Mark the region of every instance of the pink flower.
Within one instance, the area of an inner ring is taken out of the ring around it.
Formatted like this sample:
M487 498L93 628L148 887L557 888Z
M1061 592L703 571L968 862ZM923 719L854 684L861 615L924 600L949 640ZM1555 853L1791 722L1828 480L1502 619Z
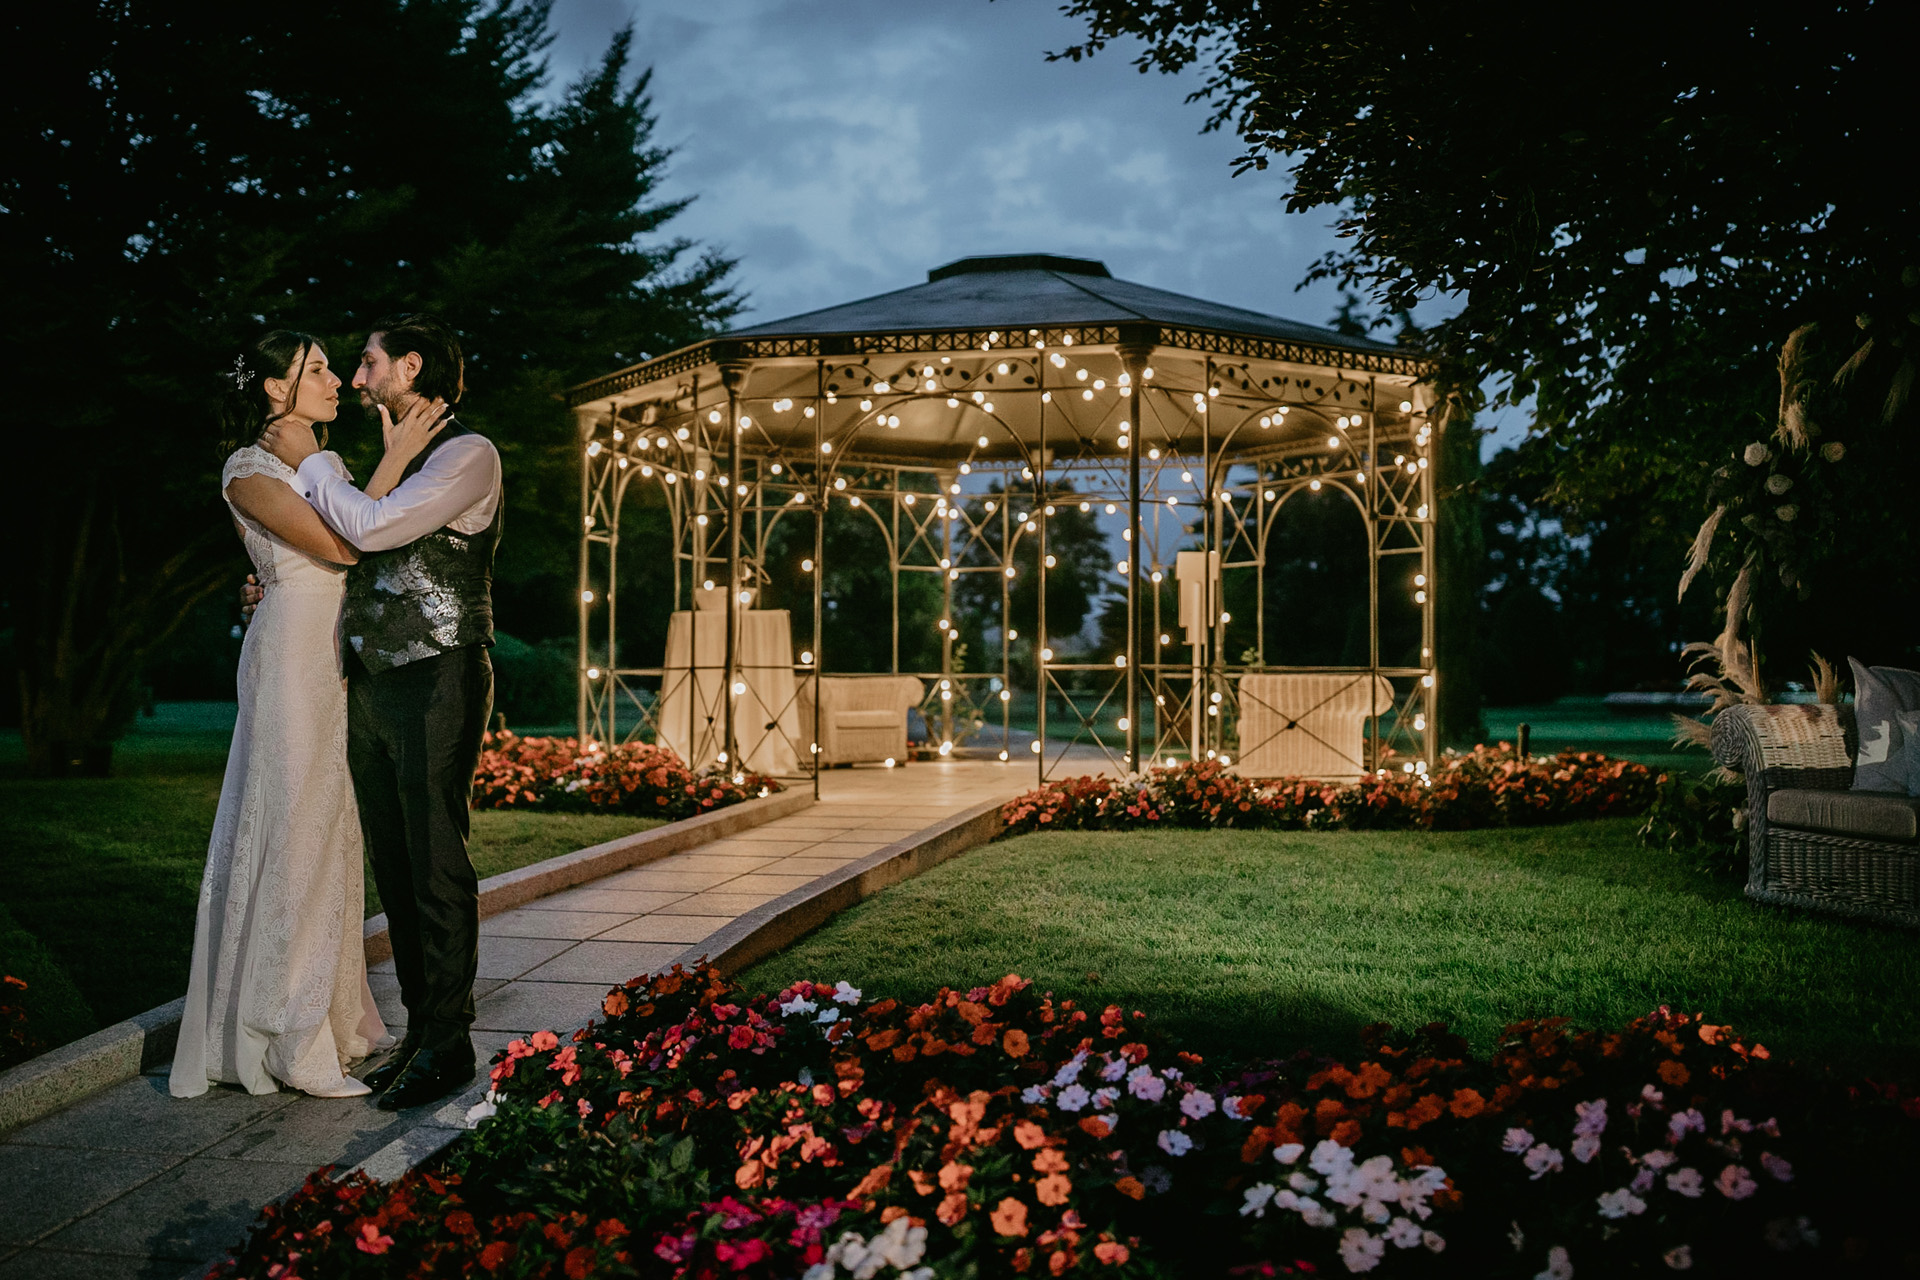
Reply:
M1769 1152L1763 1152L1759 1159L1763 1169L1778 1181L1789 1182L1793 1180L1792 1166L1788 1161Z
M393 1237L381 1233L378 1227L373 1222L366 1222L361 1225L359 1237L354 1242L360 1251L376 1256L384 1254L393 1244Z
M1686 1167L1666 1176L1665 1180L1669 1189L1678 1194L1687 1198L1699 1198L1704 1192L1704 1180L1699 1171L1690 1167Z
M1705 1117L1696 1109L1691 1108L1670 1117L1668 1126L1671 1138L1676 1142L1682 1140L1689 1131L1703 1133L1706 1129Z
M1597 1134L1585 1133L1576 1137L1571 1145L1572 1154L1581 1163L1589 1163L1601 1149L1602 1141Z
M1540 1143L1529 1150L1524 1157L1524 1164L1531 1172L1531 1180L1538 1180L1547 1174L1560 1172L1564 1166L1564 1159L1562 1153L1545 1143Z
M1722 1194L1732 1200L1743 1200L1753 1195L1758 1185L1743 1166L1731 1164L1726 1166L1716 1180L1715 1185Z
M1508 1128L1503 1138L1502 1149L1511 1154L1520 1154L1528 1150L1534 1143L1533 1135L1525 1128Z
M1185 1094L1179 1105L1181 1111L1190 1118L1197 1120L1202 1119L1214 1112L1216 1108L1215 1102L1211 1094L1202 1090L1196 1090Z

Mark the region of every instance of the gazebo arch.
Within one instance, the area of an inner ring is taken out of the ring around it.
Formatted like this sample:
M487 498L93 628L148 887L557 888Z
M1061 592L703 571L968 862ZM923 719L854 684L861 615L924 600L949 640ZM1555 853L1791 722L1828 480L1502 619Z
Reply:
M1389 345L1118 280L1099 262L1043 255L963 259L934 270L922 285L718 336L571 389L582 450L578 723L583 738L610 742L660 734L659 710L690 672L632 662L620 647L619 516L629 483L658 485L674 529L672 606L725 635L712 695L691 680L688 716L712 726L715 758L740 761L741 640L751 565L763 570L773 522L811 513L815 547L805 574L811 578L813 633L792 655L799 680L834 675L833 654L822 650L825 513L831 504L866 505L887 539L894 592L893 670L899 672L899 583L904 573L938 574L945 604L940 669L908 672L930 682L925 718L944 754L970 709L999 720L999 758L1015 752L1010 716L1016 640L1005 611L1016 545L1037 542L1038 634L1030 638L1038 777L1047 778L1071 743L1094 743L1122 770L1169 758L1258 756L1272 740L1316 734L1311 706L1275 705L1275 689L1320 704L1361 691L1367 727L1361 748L1336 750L1344 774L1390 767L1424 770L1435 755L1433 624L1435 591L1429 366ZM1337 487L1361 510L1367 538L1369 657L1365 665L1269 667L1265 594L1268 522L1292 491ZM1063 481L1081 504L1123 526L1109 587L1126 602L1125 652L1055 660L1045 618L1048 522ZM952 589L964 572L1002 575L998 669L955 671ZM1384 661L1381 645L1382 566L1413 563L1420 641L1417 661ZM1217 556L1216 574L1189 556L1201 625L1178 637L1166 617L1182 550ZM1222 583L1251 572L1256 603L1252 645L1230 654ZM794 739L803 772L819 745L817 724ZM1071 737L1049 739L1049 707L1067 707ZM695 594L711 591L728 607L696 609Z

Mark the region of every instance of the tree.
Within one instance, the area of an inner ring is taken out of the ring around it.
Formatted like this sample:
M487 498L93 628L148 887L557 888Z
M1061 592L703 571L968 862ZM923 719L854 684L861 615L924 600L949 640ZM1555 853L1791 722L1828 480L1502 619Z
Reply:
M1916 189L1886 176L1887 159L1909 151L1902 91L1906 24L1897 8L1855 0L1741 11L1640 6L1577 25L1533 7L1398 4L1278 5L1260 0L1072 0L1064 10L1087 20L1087 40L1054 56L1089 57L1123 35L1146 41L1135 60L1142 70L1201 66L1214 127L1233 126L1247 143L1243 168L1286 164L1290 210L1333 207L1344 244L1308 272L1363 292L1389 312L1445 297L1460 309L1427 333L1443 392L1472 404L1489 378L1505 403L1534 402L1540 445L1522 449L1523 462L1549 477L1552 499L1593 516L1612 503L1660 511L1672 531L1690 525L1720 460L1769 431L1781 405L1771 375L1787 334L1811 322L1834 348L1830 369L1860 350L1855 324L1875 340L1854 375L1858 431L1906 419L1920 336L1920 280L1908 268ZM1899 520L1896 490L1862 467L1846 475L1848 524L1800 580L1817 584L1815 569L1884 570L1893 589L1850 598L1834 582L1800 626L1860 639L1897 633L1886 601L1911 596L1914 559L1879 535L1876 518ZM1886 446L1910 462L1911 441Z
M221 459L208 408L235 350L270 322L318 332L345 365L376 316L403 307L442 310L468 338L468 417L499 443L510 475L500 576L503 625L527 618L536 636L570 618L555 561L571 562L578 481L571 426L552 393L574 380L719 329L738 304L724 282L732 264L656 233L683 205L653 198L667 153L651 143L645 74L631 74L626 36L553 108L536 100L548 35L547 0L358 0L294 12L224 0L188 8L146 0L21 8L5 20L14 45L38 50L40 75L10 81L3 107L9 151L21 160L0 182L0 252L10 295L5 334L26 377L11 400L17 468L33 478L39 502L9 512L11 547L3 595L20 685L23 734L36 772L104 771L144 665L200 601L229 592L244 568L216 491ZM370 423L350 409L333 427L334 442L362 474L378 445ZM317 75L311 50L358 49Z

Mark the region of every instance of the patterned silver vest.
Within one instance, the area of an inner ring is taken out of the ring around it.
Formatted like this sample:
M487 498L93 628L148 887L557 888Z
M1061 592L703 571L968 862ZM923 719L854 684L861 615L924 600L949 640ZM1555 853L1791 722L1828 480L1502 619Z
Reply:
M504 494L487 528L475 534L464 534L446 526L398 548L366 554L347 572L341 631L347 646L371 674L475 644L492 645L491 570L501 528ZM418 472L433 452L451 439L472 433L456 422L446 428L404 471L402 481Z

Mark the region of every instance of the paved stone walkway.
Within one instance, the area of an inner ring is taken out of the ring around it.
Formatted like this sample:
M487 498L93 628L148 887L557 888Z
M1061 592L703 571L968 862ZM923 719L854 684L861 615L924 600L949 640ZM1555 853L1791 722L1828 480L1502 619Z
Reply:
M189 1102L170 1098L163 1066L11 1134L0 1145L0 1279L170 1280L200 1274L242 1236L261 1206L287 1193L320 1165L356 1166L411 1133L423 1138L466 1103L390 1115L363 1099L323 1100L287 1092L257 1097L224 1087ZM863 768L825 773L820 803L752 830L533 902L482 921L474 1045L483 1062L509 1041L542 1028L571 1030L595 1015L605 991L630 977L699 953L699 944L743 913L982 802L1011 796L1036 785L1031 760L1012 763L938 761L894 769ZM391 960L369 972L376 999L395 1034L404 1029Z

